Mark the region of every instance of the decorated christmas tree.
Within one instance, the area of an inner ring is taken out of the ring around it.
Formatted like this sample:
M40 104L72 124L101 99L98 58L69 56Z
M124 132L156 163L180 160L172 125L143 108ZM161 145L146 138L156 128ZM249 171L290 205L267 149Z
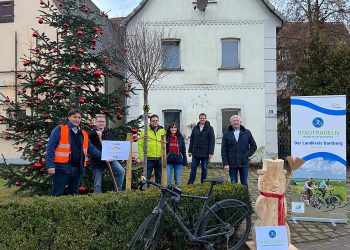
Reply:
M84 119L81 125L85 130L93 126L92 119L97 114L104 113L111 121L122 119L126 112L125 100L133 91L131 84L121 77L119 65L115 65L109 60L110 56L103 49L106 43L100 42L107 36L111 39L115 34L106 34L103 24L108 19L107 14L99 11L92 11L83 1L63 0L55 5L48 1L41 0L38 20L38 24L47 24L57 31L57 38L51 39L44 33L34 30L32 36L36 38L37 42L28 55L23 58L23 71L15 73L21 84L18 94L17 102L10 101L8 97L0 95L0 100L6 104L9 117L0 117L0 123L6 124L14 130L6 131L3 137L8 140L13 140L14 144L22 154L22 158L28 161L30 165L20 166L12 166L0 168L0 176L7 180L7 186L16 185L21 190L30 190L37 194L50 192L51 180L45 169L45 160L46 144L52 130L56 125L66 122L68 112L73 108L80 108L84 114ZM107 78L118 78L124 81L123 87L108 93L104 93L105 82ZM126 132L130 132L131 127L137 126L138 122L134 121L119 129L119 137L125 140ZM124 50L119 53L126 53Z

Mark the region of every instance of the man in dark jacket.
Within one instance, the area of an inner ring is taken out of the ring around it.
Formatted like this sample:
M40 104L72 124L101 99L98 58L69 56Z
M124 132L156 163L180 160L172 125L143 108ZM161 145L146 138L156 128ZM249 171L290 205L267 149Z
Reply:
M106 127L106 117L101 114L96 116L95 120L96 124L95 128L89 133L89 137L92 144L98 149L102 152L102 145L101 140L107 140L112 141L116 139L115 135L108 129ZM105 161L102 161L101 158L91 159L91 165L93 174L94 182L94 193L102 193L101 183L102 184L103 171L106 165ZM114 160L111 164L112 171L116 181L118 191L122 191L123 183L124 182L125 170L118 161Z
M229 171L230 178L232 183L237 183L238 181L237 174L239 170L241 184L248 186L248 164L249 158L253 155L257 148L255 141L250 131L241 125L241 119L239 115L235 115L230 118L231 127L230 125L228 129L224 134L222 140L221 153L225 171Z
M190 177L187 184L193 184L196 178L197 167L201 161L201 166L202 170L201 175L201 183L207 178L207 172L208 162L212 157L214 153L215 141L215 137L213 128L210 124L206 119L206 114L202 113L199 116L199 121L192 131L190 139L190 143L188 152L189 157L192 157Z
M68 120L67 124L57 125L52 131L47 145L46 160L46 167L49 174L53 176L52 181L52 196L60 196L64 194L65 187L68 186L67 194L77 194L78 192L80 181L80 176L84 175L86 163L87 154L89 154L91 159L101 157L100 151L94 147L88 138L88 134L84 130L80 128L80 125L83 113L77 109L72 109L68 114Z

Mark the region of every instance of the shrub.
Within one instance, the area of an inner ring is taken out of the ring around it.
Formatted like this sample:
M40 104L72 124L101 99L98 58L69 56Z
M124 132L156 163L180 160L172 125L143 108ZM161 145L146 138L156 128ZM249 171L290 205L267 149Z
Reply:
M119 249L126 249L128 244L137 228L152 210L159 200L159 190L151 188L145 191L114 193L83 195L85 196L45 197L34 197L0 203L0 249ZM216 185L210 203L227 198L236 198L250 205L249 193L244 186L237 184L227 184ZM174 249L174 241L171 242L174 237L173 228L167 219L166 225L159 248L169 248ZM210 185L183 186L183 192L189 194L206 195ZM201 207L200 202L185 201L181 204L185 211L191 211L196 215ZM186 248L182 240L178 242L179 236L175 242L181 249Z

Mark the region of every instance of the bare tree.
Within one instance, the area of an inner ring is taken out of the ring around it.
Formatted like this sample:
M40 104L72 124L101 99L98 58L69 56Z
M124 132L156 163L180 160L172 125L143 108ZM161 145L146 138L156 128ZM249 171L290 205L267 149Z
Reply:
M163 48L162 44L162 40L170 36L170 30L168 30L164 27L154 26L146 22L137 22L134 26L127 28L123 36L120 36L116 41L118 50L114 55L118 58L116 58L125 72L126 77L130 80L138 82L141 86L143 90L143 95L144 103L143 107L144 125L144 155L143 159L144 173L146 177L147 169L147 152L148 148L147 144L148 140L148 119L150 108L148 99L149 97L149 91L154 84L166 75L166 71L163 70L163 65L164 57L166 52Z
M288 21L297 22L306 22L312 25L325 22L343 22L349 29L350 25L350 0L271 0L275 7L287 17Z

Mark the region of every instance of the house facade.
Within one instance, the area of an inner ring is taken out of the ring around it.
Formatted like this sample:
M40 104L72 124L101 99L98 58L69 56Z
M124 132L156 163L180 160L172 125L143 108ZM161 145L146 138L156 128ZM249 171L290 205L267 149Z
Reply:
M150 25L165 27L171 29L171 37L164 37L162 43L165 49L171 51L171 60L165 57L163 63L166 74L160 81L154 84L149 93L150 112L160 116L160 123L166 127L171 121L177 121L188 143L192 127L197 124L199 113L207 113L207 119L214 128L216 140L215 151L212 162L221 162L221 143L223 132L230 125L229 120L232 115L239 114L242 118L242 125L250 129L258 145L260 157L277 155L277 120L276 113L277 109L276 86L276 38L277 30L282 24L284 19L267 0L226 0L208 1L205 11L201 10L195 1L187 0L142 0L135 10L127 16L124 22L126 29L130 29L140 21L146 22ZM138 95L132 97L129 103L130 109L128 120L133 119L142 113L143 100L142 89L138 87Z
M31 55L29 49L36 46L37 41L32 35L34 29L40 33L45 32L48 37L52 40L57 39L57 33L55 29L44 23L39 25L38 21L40 5L40 1L36 0L0 0L0 46L1 50L0 71L0 92L12 102L21 101L17 93L21 88L21 82L16 78L16 74L24 71L24 67L21 58ZM21 154L13 145L13 140L4 140L1 136L11 129L8 125L0 124L0 164L3 160L3 154L8 163L18 163L22 162L20 158ZM107 18L100 20L100 24L104 29L106 33L97 44L96 52L101 47L105 47L113 39L114 33L113 23ZM119 78L108 79L109 88L105 90L113 91L117 87L123 84L121 77ZM100 11L94 3L90 0L81 0L76 3L85 4L93 11ZM0 116L8 116L12 114L7 112L7 105L0 102ZM55 0L50 2L52 5L59 2ZM24 112L30 112L28 108ZM103 88L101 91L105 91Z

